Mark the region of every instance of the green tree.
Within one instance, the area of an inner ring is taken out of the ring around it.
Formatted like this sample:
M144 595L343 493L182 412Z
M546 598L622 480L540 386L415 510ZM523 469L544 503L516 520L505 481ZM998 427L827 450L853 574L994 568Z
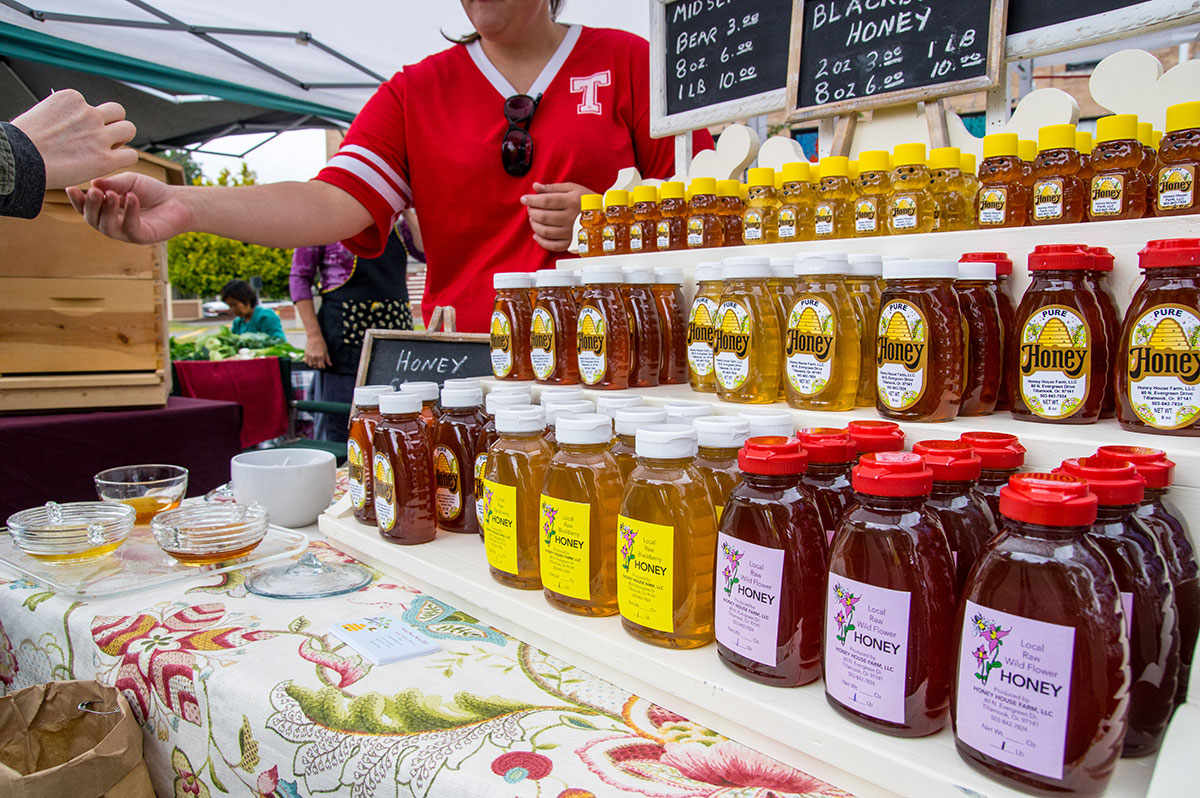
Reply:
M203 178L202 168L194 159L190 151L182 149L170 149L154 153L158 156L178 164L184 169L184 180L186 185L198 185Z

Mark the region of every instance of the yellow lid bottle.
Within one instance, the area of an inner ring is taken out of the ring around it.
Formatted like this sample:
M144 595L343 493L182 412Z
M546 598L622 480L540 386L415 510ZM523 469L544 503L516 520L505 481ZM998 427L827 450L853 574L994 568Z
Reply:
M958 147L942 147L931 149L929 159L929 167L931 175L930 189L936 205L934 231L956 231L969 229L969 220L973 213L973 207L967 204L966 187L961 168L961 153Z
M687 331L687 351L688 381L694 391L712 393L717 391L714 363L713 343L715 335L714 324L724 287L721 277L721 264L717 262L702 262L695 266L695 278L697 282L697 291L688 314Z
M629 192L625 190L614 189L606 192L604 196L605 210L605 223L601 230L602 251L604 255L628 254L630 250L630 224L632 220Z
M713 501L702 477L693 464L697 449L696 431L687 425L664 424L638 430L636 440L638 462L625 489L617 525L618 604L624 628L637 639L659 646L684 649L704 646L713 639L713 592L717 528Z
M776 195L774 184L774 170L770 168L757 167L749 169L748 176L749 191L742 215L742 241L747 244L777 243L778 213L780 203Z
M1133 114L1122 114L1103 117L1097 120L1096 141L1092 154L1093 175L1090 182L1087 213L1089 221L1141 218L1145 215L1148 184L1140 167L1144 153L1137 137L1137 116Z
M806 161L785 163L777 176L782 182L778 215L777 237L780 242L811 240L813 199L814 193L810 178L810 166Z
M1154 212L1159 216L1190 214L1200 213L1200 193L1196 189L1196 179L1200 171L1200 102L1188 102L1169 106L1166 111L1166 131L1161 140L1158 152L1158 164L1154 188L1155 194Z
M629 227L630 249L631 253L657 252L656 238L657 224L661 217L658 205L658 191L654 185L642 185L634 188L632 195L632 220Z
M501 584L521 589L541 589L539 546L540 495L550 457L550 450L544 439L545 423L543 411L537 407L502 407L496 409L495 420L498 437L488 451L483 481L483 494L480 499L481 521L490 573Z
M851 237L854 231L853 208L855 189L849 178L849 159L844 156L829 156L821 159L819 169L821 176L818 191L814 201L813 224L813 240L826 240Z
M932 232L934 226L936 204L929 189L931 176L927 166L924 143L908 143L895 146L893 153L892 192L889 196L887 218L889 235Z
M764 257L733 257L724 259L722 270L724 286L721 301L714 320L714 365L718 396L724 401L755 404L775 402L778 393L781 374L781 339L777 314L767 286L770 271L769 260Z
M1093 149L1093 137L1091 133L1086 131L1081 131L1077 129L1075 135L1075 146L1080 155L1082 165L1078 174L1079 178L1084 181L1085 187L1089 184L1093 173L1093 169L1091 161L1091 156Z
M883 150L868 150L860 153L858 158L859 174L856 183L857 194L854 203L854 237L876 237L884 234L886 225L885 218L888 196L891 191L891 182L889 153Z
M1022 180L1027 187L1031 189L1033 182L1033 165L1037 155L1037 142L1034 140L1020 139L1018 142L1018 154L1019 158L1022 163Z
M1075 126L1068 124L1043 126L1038 132L1038 154L1033 166L1032 211L1030 220L1033 225L1047 225L1079 222L1083 220L1086 206L1084 182L1078 177L1083 164L1076 147Z
M977 174L977 158L975 154L963 152L960 156L960 167L964 183L964 192L968 202L969 214L969 229L974 229L976 225L974 211L977 196L980 184Z
M876 391L875 384L875 341L872 332L877 324L881 291L879 284L882 280L882 257L876 254L850 254L848 258L848 268L844 282L854 312L859 339L860 358L859 363L859 381L855 399L855 407L874 407Z
M672 251L686 248L686 227L687 205L684 184L678 181L667 181L658 187L660 220L657 222L655 242L657 251Z
M787 402L792 407L808 410L842 411L854 409L858 386L861 355L858 322L844 281L848 263L845 253L816 253L797 257L794 268L798 282L788 316L784 349Z
M691 197L689 201L686 234L687 247L691 249L724 246L724 230L723 223L719 215L719 201L716 193L717 189L716 179L707 177L697 177L690 184Z
M723 226L723 233L724 241L731 245L742 240L742 214L744 210L744 202L741 195L741 185L736 179L717 180L718 207Z
M750 423L740 417L721 415L712 415L692 419L692 425L697 434L698 450L694 465L703 477L714 505L717 523L721 520L724 508L732 491L741 481L741 473L738 467L738 453L750 435Z
M629 477L636 465L635 435L643 427L655 427L667 422L666 410L660 407L636 406L617 409L614 414L614 434L610 450L618 467L619 476L623 488L628 482Z
M975 211L976 224L979 229L1014 227L1024 226L1027 219L1029 194L1025 179L1026 164L1019 156L1019 141L1016 133L999 133L985 136L983 142L984 158L979 168L980 187L976 198Z
M560 416L555 424L559 450L549 464L541 492L539 538L541 579L546 600L552 605L569 613L586 616L609 616L617 613L616 580L616 540L612 532L616 527L623 487L616 462L609 450L612 434L612 421L608 416L596 414Z
M603 197L598 194L583 194L581 198L580 228L577 239L579 255L583 257L591 257L603 254L601 242L601 229L604 225L605 221L603 210Z
M1152 124L1148 122L1138 122L1138 140L1144 153L1140 168L1145 176L1147 184L1147 209L1146 216L1150 216L1155 205L1154 186L1159 165L1158 150L1153 143L1153 131Z

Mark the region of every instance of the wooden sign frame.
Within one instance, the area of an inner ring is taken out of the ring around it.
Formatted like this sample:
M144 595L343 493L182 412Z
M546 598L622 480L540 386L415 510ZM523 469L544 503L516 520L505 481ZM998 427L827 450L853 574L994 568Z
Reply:
M1200 0L1150 0L1134 3L1124 8L1066 21L1045 27L1013 34L1006 37L1005 60L1012 61L1055 53L1124 38L1132 34L1143 34L1200 21Z
M850 114L874 108L943 98L949 96L991 89L999 84L1001 68L1005 58L1005 32L1008 0L991 0L991 12L989 18L986 71L984 76L953 81L934 86L915 87L833 102L817 106L796 107L800 90L800 69L803 38L805 0L796 0L792 18L791 45L789 55L786 106L788 122L797 122Z
M356 386L364 385L368 374L371 356L374 350L374 345L377 340L401 340L490 343L490 335L486 333L461 333L429 332L401 330L369 329L364 332L364 340L356 377Z
M650 78L651 106L650 135L656 138L685 133L712 125L782 110L786 107L787 89L782 87L750 96L676 114L668 114L666 87L666 14L668 5L683 0L650 0ZM793 32L798 9L793 7L792 16ZM798 4L802 11L802 2Z

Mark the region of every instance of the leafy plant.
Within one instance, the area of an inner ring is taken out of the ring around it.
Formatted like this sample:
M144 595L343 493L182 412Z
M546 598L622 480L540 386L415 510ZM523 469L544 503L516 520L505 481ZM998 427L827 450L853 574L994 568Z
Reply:
M172 360L207 360L214 361L232 358L243 349L250 350L251 357L286 357L296 361L302 360L304 351L286 342L271 338L264 333L253 332L234 335L229 328L222 328L216 333L202 336L195 341L180 341L173 337L169 340Z

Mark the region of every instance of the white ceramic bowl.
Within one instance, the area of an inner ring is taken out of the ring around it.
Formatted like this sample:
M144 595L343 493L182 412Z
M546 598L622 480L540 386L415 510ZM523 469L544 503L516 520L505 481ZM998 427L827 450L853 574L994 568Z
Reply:
M271 523L286 527L302 527L314 523L322 511L328 507L334 493L336 474L336 459L333 454L321 450L297 448L253 450L234 456L231 461L231 475L235 502L246 505L257 503L268 509Z

